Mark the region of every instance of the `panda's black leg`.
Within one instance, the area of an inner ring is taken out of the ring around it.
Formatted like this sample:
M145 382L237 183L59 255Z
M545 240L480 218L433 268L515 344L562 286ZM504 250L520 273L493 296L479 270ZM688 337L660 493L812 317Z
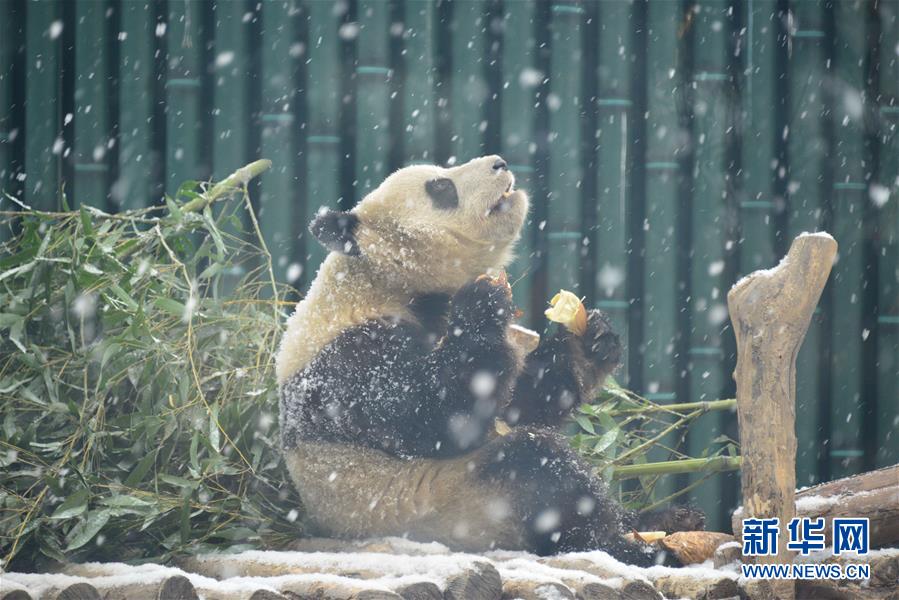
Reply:
M622 351L618 336L613 332L607 316L599 310L590 310L588 314L587 329L581 337L561 328L555 335L546 337L529 357L516 383L512 401L505 413L505 419L512 424L550 426L559 424L573 409L583 402L589 401L604 379L616 369L619 364Z
M541 555L575 551L604 550L617 559L630 564L651 565L654 558L621 536L629 531L634 518L609 497L607 490L561 436L546 430L516 427L509 435L493 441L484 451L482 463L478 465L477 475L489 485L504 492L512 506L513 518L524 524L529 550Z
M409 377L419 403L414 415L420 430L434 449L430 456L453 456L483 445L493 428L494 420L502 407L509 403L517 369L517 361L513 350L506 341L506 328L512 316L513 309L511 289L505 279L494 279L484 276L465 285L451 298L446 334L435 349L418 364L422 369L419 374ZM406 373L415 372L410 367Z

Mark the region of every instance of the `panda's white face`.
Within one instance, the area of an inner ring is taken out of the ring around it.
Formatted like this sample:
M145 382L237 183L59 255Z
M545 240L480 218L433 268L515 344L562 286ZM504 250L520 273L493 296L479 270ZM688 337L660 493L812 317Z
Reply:
M528 210L528 199L525 193L514 188L515 179L500 156L492 155L474 159L464 164L450 168L428 165L415 165L398 170L362 200L350 214L358 218L354 233L360 257L389 284L398 284L411 293L454 290L470 279L488 270L504 267L511 259L513 246L518 238Z
M517 238L528 208L527 196L522 192L514 189L515 178L501 157L493 155L474 159L464 164L449 168L430 165L414 165L396 171L362 201L355 211L364 222L367 215L376 218L392 217L405 228L419 227L424 230L443 229L474 241L504 244Z

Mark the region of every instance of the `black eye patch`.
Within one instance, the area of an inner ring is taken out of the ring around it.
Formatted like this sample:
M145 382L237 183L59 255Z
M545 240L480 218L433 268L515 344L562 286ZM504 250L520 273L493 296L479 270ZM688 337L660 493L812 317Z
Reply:
M446 210L454 209L458 207L459 202L457 190L452 180L447 178L438 178L426 182L425 189L436 208Z

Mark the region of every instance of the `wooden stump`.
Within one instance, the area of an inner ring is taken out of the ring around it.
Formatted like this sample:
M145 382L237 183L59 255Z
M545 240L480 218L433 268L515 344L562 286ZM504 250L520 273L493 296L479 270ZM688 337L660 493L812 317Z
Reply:
M101 596L95 587L87 583L75 583L65 588L56 596L56 600L101 600Z
M502 580L497 570L492 564L485 562L475 562L472 568L450 578L447 582L445 593L446 600L500 600L502 593Z
M177 575L168 578L160 584L157 594L157 600L199 600L199 597L193 585L187 577L181 575Z
M790 563L793 555L787 549L786 526L794 514L796 440L795 429L795 360L816 305L831 269L838 245L829 234L802 234L794 240L786 257L774 269L757 271L737 282L728 294L728 307L737 343L737 364L734 376L737 386L738 419L742 454L742 488L744 500L744 518L779 518L781 530L777 556L754 557L757 563ZM795 593L793 581L759 581L748 587L753 598L775 598L793 600Z

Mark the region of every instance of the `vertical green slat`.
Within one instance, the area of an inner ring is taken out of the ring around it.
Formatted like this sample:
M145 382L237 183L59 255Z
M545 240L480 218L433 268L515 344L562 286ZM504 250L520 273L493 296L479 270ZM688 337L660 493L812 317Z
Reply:
M552 61L550 75L550 93L546 99L550 114L549 148L550 152L550 170L548 174L550 192L547 222L545 226L548 232L548 293L553 294L561 288L577 291L579 286L578 266L583 237L580 227L580 183L582 176L580 115L582 110L581 83L583 48L581 37L585 15L582 7L569 4L553 4L551 14Z
M676 352L675 337L682 320L678 314L677 253L673 251L681 242L678 230L678 123L677 104L671 100L678 94L678 77L672 76L678 68L678 40L675 29L667 25L680 19L680 4L671 3L649 5L647 129L651 134L646 160L646 222L643 309L644 331L633 340L643 340L643 368L641 392L657 402L689 401L676 396L679 375L674 360ZM625 130L633 114L624 105L604 107L601 113L602 134L599 141L602 154L600 187L607 219L601 214L600 245L604 249L603 237L608 236L613 245L606 252L620 257L618 264L605 262L605 252L601 254L600 289L619 301L624 319L628 308L626 287L627 233L622 159L618 153L627 151ZM625 62L628 52L620 56L621 39L630 28L626 19L609 24L608 54L604 55L603 65L608 65L610 56ZM656 490L659 498L673 492L673 481L662 481ZM653 452L652 460L665 460L670 457L661 452ZM677 443L674 437L664 441L670 445Z
M68 195L72 206L83 204L105 208L108 189L110 169L109 159L110 123L108 102L110 75L107 71L108 62L105 55L107 48L107 2L94 1L75 3L75 77L74 100L74 187Z
M434 158L434 79L435 75L433 57L434 38L433 31L436 9L432 2L406 1L404 5L405 10L404 33L404 57L406 73L403 104L404 108L405 163L422 162L432 162Z
M386 175L386 163L388 155L389 133L388 126L389 98L388 79L390 75L388 66L389 4L382 0L359 0L358 11L360 28L357 40L359 60L356 69L357 93L357 121L356 176L358 181L356 189L357 200L376 187Z
M819 179L822 175L827 148L822 123L826 77L826 62L823 36L824 21L821 3L799 2L790 6L794 13L796 30L790 39L789 84L790 111L788 131L773 131L774 136L786 136L789 156L789 172L777 171L775 177L787 177L787 203L789 231L784 232L788 245L794 236L804 231L814 231L819 229L821 204ZM822 335L830 335L823 331L819 312L813 317L797 358L797 413L804 417L797 420L797 482L807 486L816 476L819 453L828 453L830 448L821 448L818 442L819 412L823 405L820 401L819 354Z
M248 31L251 19L243 19L248 13L248 6L246 2L234 0L215 4L215 54L212 67L215 86L213 112L213 180L220 180L255 157L249 157L249 105L247 92L250 86L258 84L250 76L249 70L250 66L248 42ZM249 13L254 18L258 17L253 13Z
M309 24L308 74L309 80L307 84L309 109L308 134L309 157L306 181L309 204L307 211L310 215L323 206L337 207L339 162L338 151L338 112L340 104L337 75L338 71L338 22L331 3L313 1L308 4ZM311 276L325 256L324 250L309 236L307 264L307 273Z
M895 4L883 3L879 5L883 36L880 42L880 90L883 95L880 100L880 184L893 192L881 209L880 225L881 229L879 267L878 372L877 388L878 394L878 431L876 463L878 467L895 464L899 455L899 204L895 179L899 171L899 65L899 58L893 50L899 46L899 7Z
M483 0L469 0L454 4L452 9L453 21L451 26L453 34L452 59L452 94L450 104L453 128L452 151L458 165L482 154L483 124L483 106L486 100L488 89L483 63L485 52L484 30L486 26L485 12L486 8Z
M168 19L165 30L168 47L168 68L166 84L166 192L173 195L184 181L203 179L206 174L202 172L201 165L206 157L202 156L202 127L201 92L203 78L201 21L203 4L197 2L170 2Z
M0 41L0 195L4 192L8 193L12 191L11 179L12 175L12 147L11 138L19 133L11 134L14 129L12 103L12 89L13 61L14 51L13 44L16 36L6 35ZM12 2L0 2L0 22L13 23L15 16ZM11 209L11 204L0 196L0 206L4 210ZM0 240L2 240L4 233L0 231Z
M631 117L630 81L631 33L631 3L599 3L599 97L595 100L598 105L598 127L595 138L598 149L597 188L598 192L596 221L597 225L596 264L595 281L596 297L590 300L610 316L614 328L626 347L628 343L626 276L627 254L627 173L628 129ZM627 378L627 364L617 377Z
M743 174L742 181L743 195L740 200L740 221L743 234L740 244L740 271L744 274L776 264L770 218L773 205L774 143L775 132L771 126L771 110L776 104L773 74L777 28L773 24L776 14L776 0L751 0L745 4L746 14L744 23L747 28L742 47L744 72L743 107Z
M704 2L695 4L693 42L694 62L693 75L694 153L692 224L691 323L688 376L690 380L691 401L710 401L718 398L724 384L724 370L721 332L727 321L726 293L730 283L723 280L726 224L724 147L726 129L728 125L727 110L729 80L726 63L727 6L721 3ZM691 427L688 445L691 456L699 456L719 433L720 414L707 414L697 419ZM719 476L714 476L694 491L694 498L708 515L719 516ZM711 518L710 528L715 531L724 525L715 518Z
M28 3L26 11L26 113L25 202L35 208L49 210L57 208L61 181L61 156L66 151L62 142L63 117L61 103L61 43L62 35L61 4L55 1Z
M118 70L119 82L119 102L120 108L118 133L119 155L119 178L112 190L112 198L115 204L124 210L148 206L159 200L152 196L153 175L158 172L161 157L154 154L151 131L156 127L163 127L164 123L155 123L153 102L155 81L154 56L156 25L147 6L134 2L122 2L121 7L121 27L124 38L119 40L120 57Z
M680 17L679 3L671 3L649 5L648 90L648 108L647 127L652 139L648 146L646 176L647 193L644 304L644 355L643 392L654 398L675 400L677 377L674 360L676 328L681 321L677 314L677 255L673 251L679 243L677 227L678 197L678 119L676 102L671 102L677 92L678 79L671 74L677 70L678 42L675 30L668 25ZM601 189L608 189L603 206L615 218L603 226L601 234L615 235L620 219L624 220L623 174L618 175L622 162L614 155L603 161L601 173L606 179L600 182ZM626 227L622 225L612 250L620 256L622 263L601 274L600 288L615 294L614 282L621 281L617 293L626 299L623 266L626 259ZM624 141L616 131L628 123L622 119L630 116L622 111L613 123L610 106L603 114L603 127L600 148L610 143L606 136L611 134L613 147ZM617 23L618 30L624 23ZM690 401L685 398L676 401Z
M504 4L505 17L502 62L503 85L501 121L502 155L509 165L516 178L516 187L530 192L533 169L532 157L533 117L535 98L534 92L541 76L534 68L534 41L531 35L534 25L534 3ZM536 225L529 216L518 247L516 261L508 268L516 303L526 315L525 319L535 319L544 306L530 306L530 288L532 269L532 235L529 230Z
M295 72L293 61L302 57L291 58L290 48L294 41L293 23L290 17L292 10L290 1L264 2L262 13L263 32L261 45L262 59L261 83L262 87L261 141L262 155L272 157L273 165L263 182L259 201L260 211L260 222L273 262L276 278L284 280L293 259L292 219L296 202L295 193L297 181L293 168L296 154L293 132L295 117L292 109L295 90Z
M866 43L865 11L860 2L841 2L835 4L837 33L835 68L839 87L835 90L834 115L837 139L834 181L834 234L839 244L838 258L833 270L832 279L834 294L833 311L833 368L831 372L831 386L833 397L831 444L833 477L839 477L858 472L863 463L858 453L862 450L861 429L864 416L860 404L860 366L862 333L861 300L865 283L862 246L864 230L861 224L864 203L870 202L866 178L871 166L865 166L863 98L865 83L863 65Z

